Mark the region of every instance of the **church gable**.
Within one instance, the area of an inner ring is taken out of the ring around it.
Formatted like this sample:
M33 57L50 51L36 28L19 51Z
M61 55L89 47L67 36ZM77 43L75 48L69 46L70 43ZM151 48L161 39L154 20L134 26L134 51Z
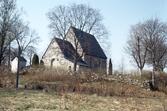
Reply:
M103 50L98 42L94 36L90 34L80 30L74 27L70 27L69 31L67 33L66 39L71 42L74 47L75 47L74 40L75 42L74 37L79 41L79 43L81 51L84 51L85 54L88 55L103 59L107 59L107 58Z
M60 57L58 56L62 56L62 51L61 51L59 46L55 40L56 39L53 39L46 50L43 56L42 55L42 59L46 58L50 58L54 56L56 57L56 56Z
M47 49L42 58L42 59L44 62L45 66L58 67L58 66L61 67L66 67L68 69L67 67L72 67L73 65L74 60L74 56L75 50L70 42L57 38L54 38L49 45ZM86 63L81 59L80 59L77 64L80 65L86 65Z
M55 63L56 66L60 64L60 61L63 57L62 51L61 51L59 46L55 40L54 38L49 45L47 49L42 57L42 59L44 63L45 66L50 67L52 67Z
M98 42L93 35L87 33L73 27L72 28L71 26L66 35L66 39L64 40L58 38L54 38L51 42L43 56L42 59L43 60L45 65L48 66L53 66L57 67L58 66L65 67L67 70L69 66L70 67L72 68L77 59L77 66L81 66L93 69L94 70L98 69L103 70L101 69L106 70L106 60L107 58L105 54L100 46ZM76 42L78 47L76 48ZM77 57L75 53L77 52ZM75 50L77 49L77 51Z
M105 71L106 70L106 66L107 58L100 45L94 36L85 32L82 31L74 27L70 27L66 36L66 40L72 43L73 46L75 47L76 40L79 44L79 48L78 49L80 50L76 51L81 55L82 53L83 55L82 59L85 61L89 68L91 68L93 70L100 71L98 70L103 71L101 70Z

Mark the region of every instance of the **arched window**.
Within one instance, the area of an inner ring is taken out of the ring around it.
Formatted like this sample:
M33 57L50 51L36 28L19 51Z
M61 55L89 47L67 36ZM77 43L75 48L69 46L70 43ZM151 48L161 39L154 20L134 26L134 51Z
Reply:
M52 59L51 60L51 69L53 66L53 64L55 60L54 58Z
M72 70L70 65L69 67L69 71L71 71Z

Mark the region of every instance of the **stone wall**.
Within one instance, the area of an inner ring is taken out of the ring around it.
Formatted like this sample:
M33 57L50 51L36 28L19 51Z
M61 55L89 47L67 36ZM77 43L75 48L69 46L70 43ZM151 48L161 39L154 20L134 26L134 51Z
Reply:
M125 75L120 74L116 75L110 75L104 78L107 80L112 81L122 82L121 83L134 85L138 86L147 90L150 90L150 80L143 80L137 75L129 75L131 74L127 75L129 74Z
M99 72L106 72L106 64L107 64L105 59L98 58L93 56L88 55L84 55L83 60L84 58L84 60L88 65L91 69Z

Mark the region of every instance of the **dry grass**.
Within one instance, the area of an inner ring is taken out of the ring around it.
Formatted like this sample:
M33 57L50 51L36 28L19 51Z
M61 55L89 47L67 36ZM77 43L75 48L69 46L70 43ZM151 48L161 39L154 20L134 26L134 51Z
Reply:
M146 98L126 97L115 97L117 96L109 97L103 97L95 95L86 95L80 94L68 93L58 94L54 92L48 93L46 93L38 91L25 91L27 90L21 91L7 91L1 90L0 93L0 110L3 111L163 111L167 110L167 98Z
M11 73L11 71L10 73L6 67L0 67L0 88L14 88L15 86L15 81L16 75Z
M101 76L100 76L94 73L89 72L83 73L76 73L74 74L70 72L59 69L55 70L39 69L37 70L31 70L24 74L26 75L23 76L23 80L27 82L27 81L30 82L30 81L35 82L56 82L61 81L61 82L63 81L64 83L68 82L68 83L70 82L71 84L71 81L75 81L83 83L84 82L92 82L100 80L103 77Z
M167 96L163 93L155 91L148 91L138 86L130 84L127 84L123 82L115 80L106 80L104 76L91 73L77 74L71 75L71 73L61 70L51 70L37 69L35 70L31 70L27 72L20 76L20 83L30 89L35 89L34 91L30 90L18 91L13 90L9 91L4 90L0 90L0 111L68 111L66 110L73 111L107 111L111 110L118 111L134 111L132 110L141 111L163 111L167 110ZM0 83L5 85L1 87L9 87L8 84L14 84L15 76L16 75L3 73L0 77ZM166 78L166 75L161 75L160 80ZM139 79L139 76L133 76L134 79ZM41 89L41 91L35 90L37 89ZM4 81L10 81L9 83ZM164 85L162 88L163 89Z
M147 91L147 90L135 85L129 84L119 81L107 80L103 78L107 78L100 75L100 76L96 74L92 73L88 73L71 75L69 73L62 70L42 70L44 71L38 70L32 70L23 76L22 80L25 82L21 82L25 84L27 89L43 90L47 91L47 92L51 90L51 91L55 91L59 93L64 92L64 93L69 92L75 92L81 94L96 94L102 96L119 96L138 97L164 97L165 95L164 93L158 92ZM137 76L135 76L134 79L136 78L137 80Z
M63 70L57 70L37 69L32 69L21 75L20 76L20 84L26 88L26 89L43 90L47 92L51 91L55 91L59 93L74 92L80 94L95 94L101 96L112 96L141 97L163 97L167 96L163 93L155 91L154 92L145 90L139 86L131 84L116 80L108 80L106 79L107 77L103 75L96 75L98 74L88 72L83 74L75 74L71 75L72 73L67 72ZM0 82L1 87L6 88L4 87L10 88L14 87L15 83L15 75L11 74L6 74L2 75L1 73ZM161 91L165 92L166 90L166 85L164 89L164 84L159 84L159 90L157 91ZM143 80L143 78L139 78L139 76L132 76L133 79L139 79ZM161 78L165 78L163 75Z

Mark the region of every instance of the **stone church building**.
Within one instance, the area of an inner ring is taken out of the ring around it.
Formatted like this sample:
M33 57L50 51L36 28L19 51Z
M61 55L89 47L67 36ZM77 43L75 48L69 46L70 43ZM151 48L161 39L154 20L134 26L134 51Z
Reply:
M42 60L44 63L45 67L56 68L62 68L66 70L73 70L74 64L74 59L75 61L78 56L76 67L78 71L81 70L100 71L105 71L106 73L107 58L104 52L98 42L94 36L88 33L82 31L74 27L70 27L66 35L66 39L64 40L57 38L53 38L45 52L43 56L42 55Z

